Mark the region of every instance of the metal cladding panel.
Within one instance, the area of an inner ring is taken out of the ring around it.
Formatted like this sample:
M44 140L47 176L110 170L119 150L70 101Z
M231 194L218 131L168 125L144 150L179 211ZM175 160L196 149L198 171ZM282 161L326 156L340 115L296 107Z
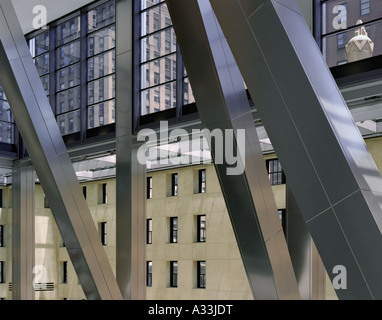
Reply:
M88 299L122 299L122 297L108 259L100 241L94 222L82 193L75 173L64 143L36 69L29 52L28 47L10 0L0 0L0 21L3 26L0 30L0 61L2 65L0 72L0 79L21 134L50 205L63 239L67 247L69 254Z
M229 164L226 158L222 163L217 161L216 148L226 149L213 140L209 141L211 151L215 159L215 166L244 264L252 291L255 299L299 299L300 295L278 215L275 201L268 177L257 134L241 74L237 66L208 1L184 0L166 0L169 10L196 101L203 126L211 131L218 129L225 133L229 130L234 131L233 148L243 143L238 130L245 129L245 152L239 149L243 158L237 157L244 170L235 174L227 174ZM230 5L236 3L224 1Z
M237 0L238 6L228 5L226 1L210 0L257 109L282 165L304 219L308 226L329 275L334 265L346 266L349 286L346 290L337 290L338 298L349 299L381 298L379 289L370 282L380 283L382 274L376 271L382 267L381 262L377 259L375 267L370 267L374 255L382 250L381 221L381 213L382 202L378 195L382 190L382 180L377 168L338 88L306 23L293 0L284 1L276 0L265 1L263 5L246 12L245 17L241 14L248 3ZM342 219L335 213L350 200L354 204L347 206L346 219ZM238 11L231 14L231 21L222 12L234 8ZM366 194L358 190L373 191ZM228 24L239 27L232 29Z

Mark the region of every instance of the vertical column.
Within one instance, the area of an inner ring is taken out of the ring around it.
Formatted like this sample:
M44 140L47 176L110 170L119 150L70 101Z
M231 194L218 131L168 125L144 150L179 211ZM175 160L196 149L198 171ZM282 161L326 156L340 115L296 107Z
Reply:
M289 187L287 186L286 196L287 200L287 231L288 247L302 299L307 300L320 300L325 299L325 286L326 280L324 267L317 250L315 246L293 195Z
M34 256L34 210L35 206L34 199L35 192L34 171L30 163L23 163L20 161L15 161L14 165L13 176L12 199L13 203L12 220L12 290L13 300L34 300L33 278Z
M146 167L138 163L137 152L139 146L134 144L136 138L133 132L134 115L137 115L138 109L133 107L138 105L135 100L134 89L134 68L133 40L134 6L134 0L116 0L116 71L116 112L117 156L116 201L116 274L118 283L124 299L145 299L146 295L145 282L145 232L146 204L145 187Z

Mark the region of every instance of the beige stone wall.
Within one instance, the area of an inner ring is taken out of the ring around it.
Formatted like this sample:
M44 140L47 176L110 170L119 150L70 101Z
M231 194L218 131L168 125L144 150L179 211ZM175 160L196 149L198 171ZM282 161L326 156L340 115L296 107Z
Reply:
M153 198L147 201L147 218L153 219L153 242L147 246L147 260L153 262L153 286L147 288L147 299L252 299L251 293L215 170L213 165L200 165L153 172L147 174L153 177ZM44 193L40 185L36 185L35 205L36 213L35 257L36 269L42 277L43 282L54 282L56 289L52 292L36 292L36 299L85 299L84 295L66 250L62 245L62 240L50 209L44 207ZM97 228L99 228L101 222L107 222L107 244L104 248L110 260L113 270L115 270L115 178L80 184L87 187L87 201ZM11 230L12 226L11 187L2 187L4 202L0 212L0 224L5 225L5 247L0 248L0 261L5 261L6 282L0 285L0 298L12 299L12 294L9 290L9 284L12 280L12 269ZM380 171L382 171L382 137L365 140ZM196 243L196 215L206 214L207 234L205 243ZM196 261L206 261L207 265L206 289L198 289L196 283ZM197 171L203 168L207 171L207 191L203 194L196 193ZM178 261L178 288L169 288L169 261ZM178 216L178 244L169 243L169 218ZM285 209L285 185L272 186L278 209ZM178 172L179 194L173 198L168 196L171 174ZM61 266L63 261L68 261L68 284L61 283ZM103 183L107 183L107 204L99 204L99 191ZM326 287L326 299L338 299L327 276ZM275 154L264 155L265 159L276 158Z

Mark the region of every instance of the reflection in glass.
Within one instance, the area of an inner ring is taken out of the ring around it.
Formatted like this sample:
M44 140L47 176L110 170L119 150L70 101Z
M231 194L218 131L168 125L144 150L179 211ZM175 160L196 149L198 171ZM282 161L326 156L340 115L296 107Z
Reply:
M114 75L110 76L94 81L88 83L88 104L93 104L97 103L114 98L115 96L115 75L113 74Z
M88 129L95 128L100 126L107 125L113 123L115 123L115 100L110 100L112 101L105 101L105 102L88 107L88 121L87 125Z
M61 134L64 135L73 133L81 131L80 130L80 110L77 110L72 112L66 113L57 117L57 122L59 126Z
M174 81L169 83L162 85L149 89L141 91L141 114L143 115L160 111L176 107L176 82Z
M88 62L88 81L93 80L110 74L115 72L115 52L113 51L109 51L109 52L102 54L96 56L89 59Z
M6 143L9 144L13 144L14 142L14 131L15 127L14 124L6 122L0 121L0 142Z
M150 7L154 5L164 1L165 0L141 0L141 9L149 8Z
M67 90L59 92L56 96L56 114L60 114L66 112L79 108L80 108L80 87L77 87Z
M382 54L382 2L365 0L354 1L332 0L322 2L322 50L329 67L333 67L355 61Z
M109 27L96 32L89 35L88 38L88 56L92 56L104 51L106 51L115 47L115 25L113 25Z
M33 58L47 52L49 49L49 31L46 31L42 33L29 40L28 44L30 49L31 54Z
M61 91L80 84L80 65L78 62L77 64L58 70L56 74L56 91Z
M57 45L59 46L63 44L67 43L80 37L80 16L73 18L60 25L56 28L56 33Z
M114 1L110 1L88 12L88 32L90 32L94 31L114 22L115 22L115 6Z
M49 53L42 55L34 59L35 64L37 68L37 70L40 76L45 74L49 73Z
M176 51L176 37L175 32L173 28L167 29L146 37L141 40L141 62L145 62L149 60L155 59L159 57Z
M196 102L195 101L195 100L190 83L188 77L186 78L184 78L183 89L183 104L185 105Z
M171 26L172 24L166 3L164 1L163 4L154 7L146 11L141 14L141 36L143 36L160 30L167 27Z
M57 68L60 68L67 65L80 61L80 43L78 40L67 45L61 47L57 49L56 58L56 64Z
M141 88L144 89L153 86L165 83L176 79L176 56L177 55L173 54L153 61L142 65L141 68L141 74L146 76L141 78Z

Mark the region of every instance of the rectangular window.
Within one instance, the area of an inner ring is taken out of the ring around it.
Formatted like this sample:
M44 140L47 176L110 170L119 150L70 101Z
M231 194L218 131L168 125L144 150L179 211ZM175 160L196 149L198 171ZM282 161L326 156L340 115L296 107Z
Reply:
M171 217L170 220L170 243L177 243L178 241L178 218L176 217Z
M0 283L5 283L5 276L4 269L5 271L4 265L5 265L4 261L0 261Z
M198 215L197 218L197 241L200 242L206 242L206 216L204 215Z
M68 283L68 263L67 261L63 261L61 266L62 268L61 272L63 273L61 275L62 279L61 283L65 283L64 284Z
M278 212L280 220L284 233L285 235L286 233L286 210L284 209L279 209Z
M178 285L178 262L176 261L171 261L170 264L170 287L177 287Z
M146 243L148 244L152 244L152 219L147 219L146 224Z
M107 183L103 183L98 186L99 190L98 191L98 204L106 204L107 202Z
M0 225L0 247L4 247L4 225Z
M152 199L152 177L147 177L147 199Z
M361 11L361 15L365 15L370 14L370 0L360 0Z
M198 261L197 264L197 287L200 288L206 288L206 262L204 261Z
M86 200L87 197L87 188L88 187L84 186L82 188L83 195Z
M103 246L106 246L107 244L107 223L105 222L101 222L100 225L100 230L101 242Z
M272 160L267 160L266 163L268 173L271 185L276 185L285 184L285 176L282 169L281 164L278 160L279 159L270 159Z
M173 196L177 196L178 194L178 175L179 174L175 173L173 175L172 173L171 180L171 195Z
M199 170L199 193L205 193L206 191L206 169L201 169L203 170Z
M50 206L47 198L44 194L44 208L50 208Z
M147 287L152 287L152 261L147 261L147 270L146 281Z

